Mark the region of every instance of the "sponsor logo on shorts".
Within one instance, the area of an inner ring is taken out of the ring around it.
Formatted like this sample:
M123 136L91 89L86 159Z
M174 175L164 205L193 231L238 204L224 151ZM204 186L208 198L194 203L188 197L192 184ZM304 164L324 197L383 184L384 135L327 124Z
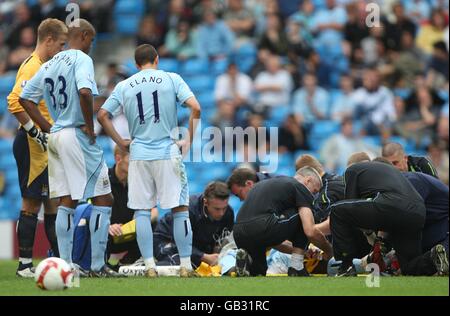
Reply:
M48 185L44 184L43 186L42 184L41 196L46 197L50 196L49 195L49 189Z
M108 188L110 184L109 185L109 180L108 178L104 178L103 181L103 187L104 189Z

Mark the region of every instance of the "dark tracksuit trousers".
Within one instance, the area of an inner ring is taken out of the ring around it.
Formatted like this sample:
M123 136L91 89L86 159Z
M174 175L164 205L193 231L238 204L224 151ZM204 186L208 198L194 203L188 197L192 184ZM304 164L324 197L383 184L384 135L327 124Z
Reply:
M303 231L302 224L297 210L293 209L284 212L280 217L274 214L261 216L245 222L238 223L234 225L233 234L236 244L238 248L244 248L249 254L252 260L249 270L251 276L266 275L267 266L266 255L267 248L281 244L283 241L288 240L292 242L294 247L305 249L308 244L308 239Z
M330 221L331 229L333 237L333 247L336 260L341 260L348 263L355 257L358 252L358 247L352 236L355 227L366 229L378 230L388 232L390 241L396 252L401 268L402 274L407 275L433 275L436 271L429 252L422 255L421 249L422 231L425 221L425 210L423 204L416 204L406 201L404 197L389 193L380 193L372 200L345 200L337 203L332 206Z

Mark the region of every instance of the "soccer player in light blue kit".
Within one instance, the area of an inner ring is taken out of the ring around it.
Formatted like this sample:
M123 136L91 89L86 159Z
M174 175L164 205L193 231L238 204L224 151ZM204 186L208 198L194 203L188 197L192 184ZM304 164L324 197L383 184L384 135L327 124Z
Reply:
M93 128L93 95L98 94L94 76L93 60L88 56L95 33L93 26L84 19L74 20L69 29L69 50L60 52L42 66L39 71L27 84L20 97L21 104L33 120L46 132L50 132L48 143L49 161L49 180L50 198L60 198L56 222L56 230L59 250L61 258L70 263L72 262L73 229L73 216L78 200L92 198L93 208L89 223L92 250L91 277L106 277L119 276L116 272L107 267L104 260L110 221L112 198L107 166L104 161L102 149L95 142L96 137ZM53 127L41 114L36 106L43 97L54 121Z
M135 210L136 230L138 244L145 263L147 277L156 277L157 273L153 253L153 241L150 209L159 202L161 207L165 209L172 209L174 221L174 237L180 257L180 277L186 277L197 276L192 267L190 258L192 251L192 233L188 210L189 197L187 177L180 150L177 140L178 134L177 109L178 104L184 105L190 108L191 112L189 123L189 139L182 140L188 147L193 137L197 120L200 118L200 105L188 86L179 75L158 70L158 57L157 52L153 46L145 44L138 47L135 52L135 60L140 72L118 84L98 113L98 120L108 135L123 149L130 148L130 160L128 177L129 189L128 207ZM127 118L132 139L131 143L122 139L112 125L110 117L122 110Z

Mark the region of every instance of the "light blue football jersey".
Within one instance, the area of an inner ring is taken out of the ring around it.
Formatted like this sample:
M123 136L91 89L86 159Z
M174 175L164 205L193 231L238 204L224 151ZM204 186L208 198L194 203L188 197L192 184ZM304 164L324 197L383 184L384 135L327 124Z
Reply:
M42 65L37 74L27 83L22 92L21 98L26 99L38 104L43 97L55 124L51 128L52 133L68 127L78 127L85 124L80 104L79 90L83 88L87 88L91 90L93 95L98 95L98 92L94 77L94 68L92 59L86 54L79 50L70 49L57 54L50 60Z
M130 148L130 160L153 160L170 159L181 154L175 143L178 136L177 104L182 104L194 95L186 83L178 74L166 72L161 70L145 69L118 84L102 108L113 115L123 112L127 118L132 142Z

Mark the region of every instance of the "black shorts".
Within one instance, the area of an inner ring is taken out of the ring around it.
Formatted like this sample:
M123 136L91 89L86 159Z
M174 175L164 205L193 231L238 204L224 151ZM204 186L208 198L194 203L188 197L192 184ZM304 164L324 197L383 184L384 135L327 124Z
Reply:
M35 199L44 200L49 198L48 171L48 162L47 153L42 151L39 146L28 135L21 127L16 136L13 145L13 153L16 161L18 172L19 183L22 197Z
M297 209L284 211L282 216L278 216L272 215L260 217L253 220L235 224L233 230L233 234L237 247L245 249L250 255L252 259L252 263L250 267L250 271L251 275L265 275L267 269L266 252L267 248L279 245L284 241L288 240L292 242L294 247L305 249L308 245L309 241L304 233L301 221Z

